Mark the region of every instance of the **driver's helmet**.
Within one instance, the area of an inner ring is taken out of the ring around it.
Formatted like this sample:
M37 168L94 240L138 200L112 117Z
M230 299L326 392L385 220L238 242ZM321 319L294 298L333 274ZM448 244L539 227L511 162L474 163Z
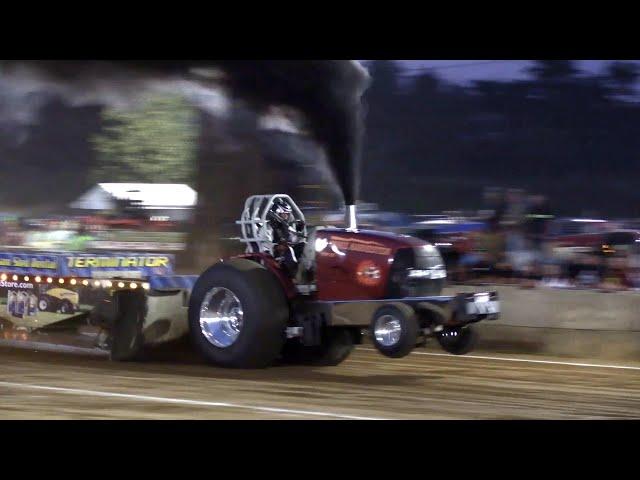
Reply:
M278 198L274 200L274 202L271 211L274 216L287 224L292 222L293 218L292 208L283 198Z

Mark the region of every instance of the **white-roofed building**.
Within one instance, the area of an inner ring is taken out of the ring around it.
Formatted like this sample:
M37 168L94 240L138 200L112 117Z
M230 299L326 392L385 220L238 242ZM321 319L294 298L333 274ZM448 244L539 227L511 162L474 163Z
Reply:
M149 210L149 216L167 216L174 220L179 221L188 219L197 202L197 193L189 186L185 184L121 183L99 183L68 205L73 209L103 211L112 211L118 208L119 202L125 202L135 205L136 209Z

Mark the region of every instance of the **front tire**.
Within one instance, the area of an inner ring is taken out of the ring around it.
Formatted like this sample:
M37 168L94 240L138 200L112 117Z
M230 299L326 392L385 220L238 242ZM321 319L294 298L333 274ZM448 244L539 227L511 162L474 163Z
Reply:
M191 338L197 350L210 362L219 366L234 368L263 368L272 364L280 353L285 339L285 330L289 315L288 303L281 286L275 276L260 264L244 259L234 259L227 262L217 264L205 271L195 284L189 303L189 326Z
M381 307L377 310L373 317L370 328L370 333L372 341L376 349L385 356L392 358L401 358L409 354L416 346L420 329L418 319L414 310L406 304L389 304Z
M44 295L41 295L38 301L38 306L39 310L44 312L53 310L52 309L52 303L48 297Z

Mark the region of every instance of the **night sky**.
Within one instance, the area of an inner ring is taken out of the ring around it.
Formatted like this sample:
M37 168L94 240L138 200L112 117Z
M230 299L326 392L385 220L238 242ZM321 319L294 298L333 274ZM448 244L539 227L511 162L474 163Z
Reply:
M426 71L453 82L463 84L476 80L504 80L523 79L528 77L526 70L531 64L532 60L396 60L406 75L412 75ZM612 60L576 60L577 64L581 70L590 75L597 74L605 69ZM640 65L640 60L633 61ZM368 61L362 61L365 65Z
M362 163L367 165L362 178L362 199L400 210L410 208L431 213L446 209L475 207L484 186L519 187L546 194L557 203L561 202L572 215L585 211L598 211L605 215L640 215L633 178L639 164L637 154L640 144L636 129L640 118L640 84L636 86L636 95L615 101L606 95L607 81L574 82L571 89L561 91L560 97L541 104L527 100L527 85L493 86L488 88L514 88L515 94L507 99L482 98L482 88L474 89L469 83L478 80L510 81L527 78L530 60L395 60L405 78L427 72L467 88L437 89L420 93L407 88L403 95L382 89L368 106L366 138ZM44 104L31 126L0 130L0 165L5 173L0 184L0 209L37 206L48 209L53 202L63 206L90 187L88 173L96 163L96 155L89 139L103 128L99 107L73 107L58 99ZM585 75L597 75L606 69L611 60L583 60L574 62ZM418 187L431 189L428 197L412 193L412 182L422 182ZM5 102L5 110L14 109L26 100L21 97L15 103ZM589 89L596 84L603 88L604 94Z

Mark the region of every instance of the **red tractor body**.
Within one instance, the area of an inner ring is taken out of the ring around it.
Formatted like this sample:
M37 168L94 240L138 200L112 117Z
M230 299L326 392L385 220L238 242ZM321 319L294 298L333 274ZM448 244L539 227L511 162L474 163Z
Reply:
M216 364L231 366L266 366L279 356L283 359L335 366L347 357L355 345L362 342L363 332L369 332L373 344L384 355L395 358L403 357L432 336L449 352L461 354L472 350L476 337L469 325L482 320L499 318L499 303L496 292L443 295L446 272L442 257L436 248L428 242L402 234L358 229L355 223L355 209L350 209L349 228L307 227L302 213L289 196L279 195L256 195L247 200L240 220L241 240L247 247L246 253L215 264L200 276L192 291L189 308L189 326L196 346ZM286 215L286 225L272 219L274 208ZM292 236L292 241L277 240L283 227Z
M350 231L345 229L327 228L317 232L315 238L315 289L309 294L310 298L320 301L352 301L379 300L387 298L400 288L394 285L397 279L393 278L393 274L400 268L396 262L402 262L401 267L408 269L415 267L438 269L442 273L436 278L425 279L436 283L414 280L415 284L421 283L419 295L436 295L440 293L445 275L441 259L436 249L426 242L409 236L377 231ZM235 257L250 259L261 263L277 277L289 299L295 298L299 293L293 279L289 277L271 255L264 253L250 253Z

